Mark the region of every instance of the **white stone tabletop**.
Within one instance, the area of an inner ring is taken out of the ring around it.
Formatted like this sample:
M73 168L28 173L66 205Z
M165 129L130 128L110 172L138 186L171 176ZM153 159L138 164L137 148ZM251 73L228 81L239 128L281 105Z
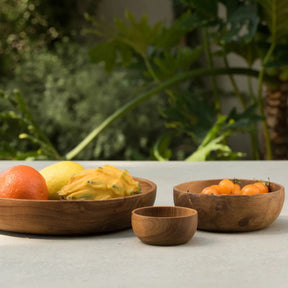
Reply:
M144 244L136 237L131 229L105 234L73 237L33 235L0 231L0 287L43 288L49 287L58 288L71 287L115 288L150 287L181 288L190 287L201 288L274 287L280 288L288 287L288 209L286 199L281 213L276 221L266 228L258 231L237 233L221 233L197 231L193 239L186 244L177 246L153 246ZM157 184L157 196L154 205L174 205L173 198L173 186L183 182L195 180L217 178L243 178L268 180L281 184L288 190L288 161L232 161L202 162L104 161L77 161L87 168L97 167L107 163L111 164L121 169L126 169L134 176L149 179ZM29 162L13 161L0 161L0 172L9 167L20 164L29 165L39 170L56 161L33 161Z

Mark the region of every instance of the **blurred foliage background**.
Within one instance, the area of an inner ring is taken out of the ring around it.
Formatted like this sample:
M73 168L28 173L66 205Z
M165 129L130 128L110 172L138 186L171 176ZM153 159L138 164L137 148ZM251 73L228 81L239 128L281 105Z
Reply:
M131 73L123 69L111 74L106 73L102 65L91 64L88 54L91 44L89 37L83 33L83 29L87 26L87 22L84 18L84 12L91 11L97 12L97 1L74 1L0 0L0 32L2 36L0 41L0 89L6 91L6 95L2 94L0 105L2 114L1 123L1 159L42 159L62 157L90 132L92 128L102 121L128 100L131 93L131 87L141 85L141 80ZM158 134L165 127L157 107L165 103L161 99L153 100L140 107L134 112L134 116L127 116L103 133L76 157L83 159L136 159L143 160L150 157L150 150ZM18 97L23 98L28 111L24 112L19 109L19 104L13 90L19 90ZM47 139L42 139L35 131L44 131L40 134L46 134L51 145L49 150L42 145ZM38 127L29 132L29 125ZM13 118L8 112L15 111ZM33 117L33 125L28 121ZM57 147L57 152L50 148Z
M0 159L31 159L140 160L189 160L286 159L287 155L287 97L285 87L288 66L282 60L287 58L287 42L283 41L288 32L285 26L288 11L283 6L284 0L246 1L237 0L223 1L170 0L174 13L174 22L168 27L160 22L150 25L147 14L137 20L132 13L127 12L125 16L109 24L101 22L97 10L101 0L0 0ZM281 94L281 124L272 118L271 123L277 122L276 128L266 123L266 117L279 113L277 109L265 115L262 100L262 84L264 82L273 101ZM252 153L247 155L241 151L233 151L229 142L230 136L239 135L250 136ZM241 56L248 63L245 68L228 66L227 56L232 52ZM216 74L225 75L232 86L231 91L222 91L217 85ZM234 74L247 75L247 85L249 92L243 92L235 81ZM221 105L236 95L237 102L227 113ZM212 64L214 59L222 59L224 68L219 69ZM253 91L251 84L252 79L258 79L259 86L258 91ZM220 4L227 10L224 18L217 14ZM261 141L260 125L264 127L265 141ZM260 68L255 70L254 63L260 60ZM277 135L271 145L271 135ZM272 153L271 149L282 153Z

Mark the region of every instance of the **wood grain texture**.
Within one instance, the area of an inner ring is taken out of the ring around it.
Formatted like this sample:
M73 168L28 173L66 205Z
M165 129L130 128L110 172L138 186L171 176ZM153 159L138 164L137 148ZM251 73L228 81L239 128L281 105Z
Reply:
M0 230L25 233L53 235L76 235L102 233L115 231L131 227L131 213L135 208L153 205L155 200L157 187L155 183L145 179L134 177L135 180L139 181L142 190L141 194L118 198L105 200L83 200L79 201L69 200L34 200L8 199L0 198Z
M192 238L196 231L198 222L197 211L184 207L156 206L154 207L149 207L139 208L133 211L132 212L132 228L136 236L144 243L152 245L160 245L164 246L173 245L178 245L186 243Z
M174 205L193 208L198 211L198 229L202 230L222 232L242 232L258 230L268 226L275 221L280 214L284 203L285 191L282 185L275 183L270 184L270 192L266 194L252 195L206 195L200 193L202 189L210 185L217 184L223 179L213 179L209 180L203 180L184 183L175 186L173 190L174 194ZM248 184L253 183L256 180L239 179L241 186Z

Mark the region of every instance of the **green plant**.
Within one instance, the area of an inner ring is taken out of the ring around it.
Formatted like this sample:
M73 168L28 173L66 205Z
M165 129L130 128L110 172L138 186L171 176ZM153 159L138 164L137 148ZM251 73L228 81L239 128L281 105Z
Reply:
M0 100L4 100L7 105L3 111L0 111L0 118L1 128L0 130L1 148L0 152L3 160L4 159L60 159L61 158L50 142L46 135L39 127L34 120L30 111L27 107L19 91L16 90L9 94L0 91ZM18 142L23 140L22 151L19 148Z
M0 32L1 36L0 43L0 76L12 76L15 68L20 63L25 60L27 55L35 48L43 47L53 41L59 36L59 32L51 25L47 21L44 15L37 10L39 3L34 0L0 0Z
M72 42L66 38L55 46L55 51L43 50L34 53L22 64L18 65L13 80L0 82L0 87L7 92L5 98L0 99L0 112L5 113L7 118L0 120L2 128L6 127L5 134L2 134L1 159L23 159L27 157L37 159L54 159L64 155L86 136L93 127L102 121L130 99L131 86L139 85L141 81L124 71L118 71L109 76L105 73L102 65L91 65L87 56L88 48ZM84 150L77 154L77 159L120 159L141 160L149 158L151 148L159 131L162 131L164 125L157 109L158 104L164 106L166 102L153 99L152 101L136 108L136 114L132 117L125 117L104 132ZM28 138L19 140L18 136L23 133L30 135L28 124L22 119L25 115L19 110L19 106L12 106L7 97L14 97L13 91L16 86L22 95L17 94L29 109L30 116L51 143L58 155L57 157L52 153L47 153L36 143L32 144ZM8 115L18 114L17 119L11 120Z
M262 148L257 140L258 134L252 134L251 137L255 159L259 158L257 151L261 150L265 150L262 156L266 159L282 159L287 157L287 124L286 113L287 107L284 103L287 96L287 91L281 87L288 81L284 74L287 69L287 57L287 15L288 11L286 2L282 0L250 1L240 1L236 0L230 1L217 1L224 6L225 16L220 17L217 13L217 9L215 1L207 1L204 6L202 1L195 0L191 1L177 1L183 3L187 7L194 9L194 13L200 18L210 24L202 27L206 47L208 63L212 67L215 54L211 52L211 45L217 45L219 49L217 56L221 55L225 66L229 69L229 64L226 57L231 53L237 54L244 59L249 69L251 69L256 61L260 61L260 69L258 77L258 88L256 93L252 92L251 81L248 77L247 85L249 88L249 99L245 98L241 92L233 76L229 76L235 94L244 109L250 104L257 104L261 120L264 133L265 144ZM266 86L267 92L264 101L263 92L263 86ZM275 76L268 79L264 79L265 75ZM214 84L214 94L217 95L217 88Z
M65 36L79 40L83 25L85 20L82 14L86 11L91 11L92 15L95 15L99 1L84 0L74 0L70 1L66 0L59 1L49 0L0 0L0 33L1 37L0 42L0 76L13 77L14 70L19 63L28 60L29 54L45 48L53 49L55 43L62 40Z
M209 159L209 155L212 151L216 152L216 159L223 159L223 153L225 149L225 158L230 156L234 158L238 154L233 153L223 141L232 133L226 133L221 137L222 145L200 145L204 138L213 125L217 112L217 108L212 114L208 104L213 101L207 98L202 100L203 110L192 109L199 106L199 100L196 91L187 94L190 85L194 85L197 90L204 90L196 81L190 82L195 77L201 77L210 75L230 73L246 73L254 76L259 73L251 69L247 70L239 68L231 69L197 69L197 62L204 48L203 44L192 47L183 47L179 45L180 41L189 31L193 30L197 27L190 24L195 21L194 15L189 12L185 13L169 28L164 28L160 22L151 27L148 23L147 17L142 17L138 22L129 11L126 15L128 22L117 18L113 31L107 29L95 22L96 29L91 31L99 36L105 37L106 41L99 43L91 52L91 57L94 62L105 62L107 71L111 71L120 64L141 74L146 85L155 85L153 89L137 97L118 110L95 129L74 149L65 156L70 159L80 151L103 130L113 122L135 107L156 94L163 93L167 95L170 109L162 109L162 114L165 118L169 129L174 131L160 137L153 150L156 158L160 160L168 157L162 157L157 147L166 147L168 150L163 154L172 156L168 148L160 142L162 138L166 144L171 142L171 138L180 133L183 137L190 137L190 146L195 148L188 153L199 153L198 147L207 149L201 160ZM255 121L254 113L244 115L247 120ZM217 133L212 134L216 139L221 131L217 122L213 129L218 129ZM186 130L180 129L176 123L185 123ZM203 131L201 135L193 132L201 127ZM182 118L179 122L179 114L187 108L187 113L182 113ZM192 160L192 156L186 155L187 159ZM237 125L228 128L236 130ZM247 130L252 125L246 125ZM251 108L247 111L253 112ZM207 119L206 122L200 119ZM242 126L242 131L246 130ZM197 116L195 112L199 112Z
M285 66L280 60L286 57L286 43L285 36L287 35L284 0L259 1L221 0L223 1L178 0L184 12L170 27L164 27L160 22L150 26L145 16L138 20L130 13L126 13L126 20L116 19L112 28L92 21L95 25L91 32L104 39L91 50L90 57L95 63L104 62L106 71L111 72L124 67L131 71L141 79L135 97L129 97L128 101L119 108L115 108L113 113L94 129L81 141L65 155L66 160L78 157L108 126L113 125L133 109L137 109L154 96L159 95L158 99L166 103L165 107L158 106L166 124L166 129L162 131L152 150L154 157L159 160L173 159L174 150L171 144L176 137L190 146L181 157L190 160L225 159L234 159L240 155L233 152L227 144L227 138L234 133L250 133L254 159L272 159L271 127L265 109L262 92L263 82L269 87L276 87L280 80L286 81ZM227 115L223 115L220 99L224 93L218 89L216 79L217 75L226 75L233 86L233 92L238 98L244 112L238 112L234 109ZM260 120L264 129L266 156L257 154L260 148L256 123ZM245 68L230 66L227 56L232 52L241 56L248 63ZM247 75L247 85L250 89L247 95L240 89L234 76L235 74ZM258 92L254 93L251 84L252 77L258 78ZM216 68L213 61L216 57L223 60L224 68ZM211 80L211 88L207 89L201 81L205 77ZM219 2L225 8L226 14L219 17L218 8ZM192 34L196 35L199 31L202 37L193 41L187 38ZM256 60L261 60L260 71L253 68ZM204 54L206 61L204 65L199 61ZM189 44L185 46L185 38ZM200 110L202 103L204 109ZM217 47L216 51L211 47Z
M123 66L128 66L132 68L140 68L144 80L159 87L146 93L141 99L147 99L155 93L164 92L168 95L170 105L178 97L183 100L181 87L187 90L187 80L191 77L210 76L216 111L219 120L223 116L220 101L220 94L215 77L220 74L226 74L231 82L235 93L245 111L248 107L257 107L264 131L265 143L265 159L272 159L271 135L267 121L262 93L263 83L270 83L271 79L268 68L275 65L282 70L282 74L284 78L283 68L287 66L274 61L281 55L281 50L286 43L284 39L287 34L286 24L287 20L286 7L283 0L259 1L210 1L189 0L185 1L178 1L186 10L168 29L158 23L150 27L145 17L137 21L131 13L127 13L127 22L116 18L112 31L95 22L95 28L92 32L105 39L92 50L92 59L96 62L104 61L109 72L119 63ZM248 85L250 89L248 97L240 90L234 77L235 71L240 71L235 67L230 67L227 57L232 52L240 55L247 63L247 69L240 72L248 76ZM258 139L257 122L259 118L255 113L251 113L248 118L252 120L250 127L251 139L255 160L262 156L257 152L261 149ZM193 43L193 47L181 46L181 41L187 34L196 30L202 33L203 42ZM118 117L142 100L138 99L119 112L114 113L104 125L106 127L114 117ZM204 49L207 62L207 68L201 69L197 61ZM215 57L221 57L225 66L224 70L215 69L213 62ZM256 75L258 79L258 89L256 96L251 87L251 77ZM97 129L81 143L85 145L85 141L89 141L98 135L101 130ZM218 15L218 6L219 2L224 6L226 13L224 17ZM260 60L262 64L259 71L252 70L256 60ZM216 53L212 52L212 44L219 48ZM167 137L163 137L167 144ZM277 84L274 78L273 84ZM282 55L286 55L284 50Z

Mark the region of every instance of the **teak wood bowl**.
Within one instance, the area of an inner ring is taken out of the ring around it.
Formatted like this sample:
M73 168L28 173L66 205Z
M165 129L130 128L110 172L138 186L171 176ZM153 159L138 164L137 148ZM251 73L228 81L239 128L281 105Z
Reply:
M186 207L155 206L153 207L146 207L135 209L132 213L132 229L136 236L144 243L152 245L160 245L164 246L173 245L178 245L186 243L193 237L197 229L198 218L197 217L197 211Z
M157 187L155 183L145 179L134 177L134 179L140 182L142 193L135 195L124 197L105 200L27 200L0 198L0 230L14 232L38 234L53 235L77 235L103 233L115 231L131 227L131 211L139 207L154 205Z
M275 221L279 215L283 206L285 194L284 187L276 183L270 183L270 192L265 194L251 195L206 195L200 193L202 189L208 186L219 183L223 179L213 179L207 180L194 181L180 184L174 187L174 205L192 208L198 211L198 229L202 230L220 232L242 232L258 230L263 228L269 225ZM256 182L257 180L239 179L240 185L242 186Z

